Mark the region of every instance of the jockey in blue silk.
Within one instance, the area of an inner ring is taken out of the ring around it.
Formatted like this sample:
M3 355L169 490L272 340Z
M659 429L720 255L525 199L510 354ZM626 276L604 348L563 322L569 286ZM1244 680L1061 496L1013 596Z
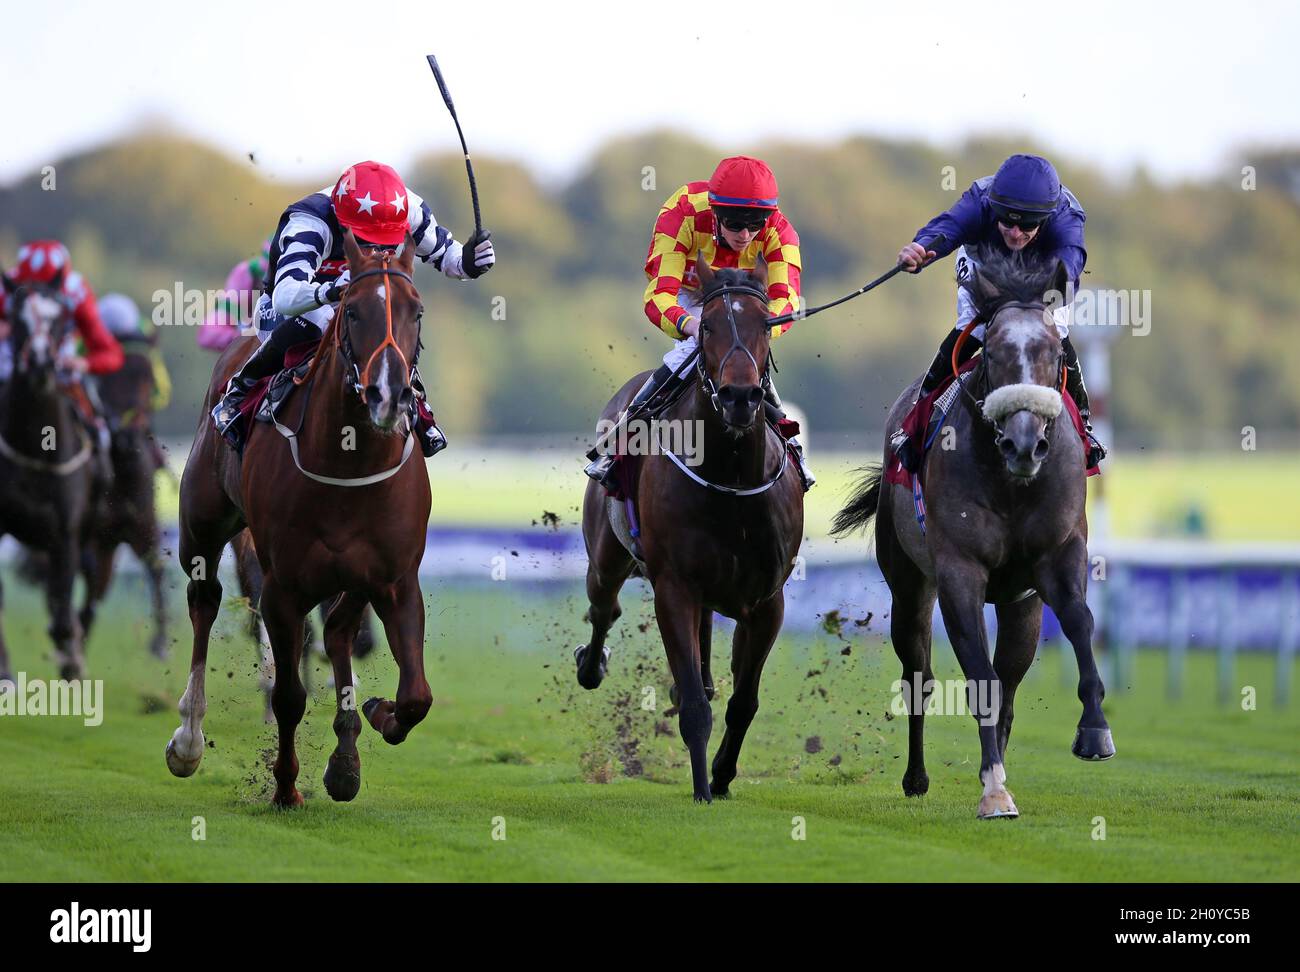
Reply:
M1040 156L1017 154L1007 159L993 176L982 177L971 185L952 208L931 219L899 253L898 259L911 273L955 250L958 282L968 280L976 266L972 251L980 246L1030 252L1045 259L1059 258L1067 269L1071 290L1066 305L1052 311L1061 338L1067 372L1067 387L1086 424L1091 444L1085 468L1092 468L1105 457L1106 451L1092 434L1089 402L1077 352L1069 339L1070 308L1067 303L1077 289L1087 258L1084 237L1085 212L1077 199L1060 181L1052 163ZM952 370L951 359L960 333L976 316L974 304L964 287L958 286L956 327L945 338L918 391L918 400L931 393ZM917 472L920 462L919 448L900 431L892 441L897 456L908 471ZM982 345L983 326L975 327L961 349L965 360Z
M238 419L240 406L257 382L282 370L288 347L321 337L349 283L350 273L344 252L343 232L350 228L360 246L395 248L410 234L416 246L416 256L453 279L475 279L491 269L496 259L488 231L474 233L463 245L435 220L428 205L418 195L407 189L398 173L388 166L368 160L348 168L333 187L327 187L291 205L283 213L272 238L264 286L255 312L261 345L230 380L226 392L211 412L216 429L236 448L241 448ZM413 423L424 455L431 456L446 446L446 438L433 420L418 373L412 373L415 394Z

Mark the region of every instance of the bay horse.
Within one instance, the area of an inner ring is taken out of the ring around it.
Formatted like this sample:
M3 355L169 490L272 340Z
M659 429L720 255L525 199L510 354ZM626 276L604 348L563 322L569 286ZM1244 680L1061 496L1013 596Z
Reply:
M9 295L8 312L14 371L0 394L0 537L11 535L47 564L43 577L56 660L62 679L81 679L85 669L84 637L74 606L74 587L88 533L106 483L101 480L93 439L76 413L76 406L61 386L57 366L58 349L73 329L72 312L61 297L62 271L50 284L18 285L3 277ZM6 644L0 631L0 680L11 675Z
M679 729L690 756L695 801L728 796L743 739L757 711L760 675L784 619L784 586L800 546L803 527L803 488L781 437L764 421L763 400L770 364L766 268L762 262L752 276L741 270L712 271L702 257L697 263L700 282L700 349L694 379L658 418L701 428L701 462L692 470L655 451L639 458L629 489L639 515L642 562L638 564L610 521L620 504L593 480L587 483L583 509L583 534L589 561L586 578L591 637L575 651L578 682L593 690L606 675L608 630L621 613L617 594L635 568L653 587L655 613L674 682L674 700L679 706ZM710 658L712 612L736 619L732 650L733 693L726 708L726 730L708 776L707 747L712 728ZM649 373L640 374L625 384L603 409L602 420L612 421L624 410Z
M912 490L883 480L880 467L871 467L850 501L835 517L833 533L839 536L867 526L874 516L877 558L892 595L891 640L903 667L903 697L909 712L909 754L901 786L908 797L927 793L929 782L924 763L924 709L932 692L931 623L936 595L944 624L968 685L969 707L978 724L981 749L979 818L1014 817L1019 813L1006 784L1005 762L1017 687L1036 655L1044 602L1052 608L1075 652L1079 670L1078 695L1084 707L1071 751L1082 760L1108 760L1116 751L1101 707L1104 690L1092 653L1093 618L1086 602L1088 563L1084 451L1070 421L1058 422L1063 351L1049 308L1069 283L1065 265L985 253L974 279L965 283L986 326L982 356L945 419L954 448L931 449L923 463L925 528L919 524ZM919 378L895 401L887 416L884 460L890 461L889 434L900 426L916 396ZM995 654L990 662L983 607L995 604L998 626Z
M277 673L271 699L279 736L273 804L282 808L301 806L294 732L305 711L306 693L298 673L305 615L323 599L334 599L323 633L335 680L337 710L333 725L338 741L323 777L326 790L334 800L352 800L360 789L360 761L355 742L362 728L353 693L351 650L366 603L374 605L400 671L395 701L371 697L361 708L368 721L390 744L399 744L425 716L432 701L423 661L424 610L418 577L431 503L428 475L419 457L409 462L415 443L409 423L410 378L419 346L422 305L411 276L416 247L410 237L395 250L360 246L348 230L343 238L352 281L321 341L310 371L284 410L284 425L253 424L241 458L218 436L207 417L230 377L253 350L253 337L232 343L218 360L181 485L179 561L189 577L187 596L194 637L190 677L179 707L182 721L165 750L168 768L175 776L192 776L203 757L204 682L209 635L222 598L216 569L224 546L247 525L263 577L259 610L271 643Z
M98 378L98 392L108 416L111 433L110 450L113 479L100 515L95 520L86 556L82 566L86 586L80 619L85 637L89 637L98 603L103 600L112 581L116 551L121 543L129 546L145 570L150 590L154 629L150 644L151 655L161 659L167 657L167 622L161 550L161 534L157 517L154 480L161 459L153 439L152 419L155 378L146 337L121 339L125 361L121 369Z

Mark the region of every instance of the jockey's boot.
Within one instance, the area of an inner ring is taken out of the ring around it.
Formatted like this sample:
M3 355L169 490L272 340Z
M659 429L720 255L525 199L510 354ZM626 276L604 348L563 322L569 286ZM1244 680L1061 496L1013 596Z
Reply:
M1094 434L1090 419L1090 405L1088 395L1081 371L1081 363L1070 339L1067 335L1062 341L1066 371L1066 389L1077 405L1089 440L1089 447L1085 462L1085 469L1095 468L1106 456L1107 451Z
M244 363L240 370L232 376L222 397L214 407L211 413L215 428L237 452L242 452L244 442L238 422L241 405L259 380L277 374L283 367L287 347L303 338L297 333L292 341L276 340L282 331L296 332L287 322L277 327L272 334Z
M422 453L426 458L430 458L447 447L448 441L445 435L437 424L428 402L422 378L417 369L412 368L411 382L414 393L412 407L412 427L417 433Z
M616 423L586 454L590 461L583 471L591 478L612 492L619 488L614 476L616 453L608 451L616 442L630 414L635 412L659 392L667 390L674 371L667 365L661 365L645 382Z
M769 378L765 391L765 412L770 421L774 424L787 442L795 456L804 491L808 492L817 481L807 462L802 445L798 440L797 434L786 436L782 423L793 422L787 418L774 384Z
M952 374L952 355L962 331L955 328L946 336L927 371L918 390L914 404L934 392L945 378ZM895 431L890 440L891 449L905 470L913 474L918 473L923 455L921 445L900 429ZM966 363L981 346L982 342L971 334L964 343L958 365Z

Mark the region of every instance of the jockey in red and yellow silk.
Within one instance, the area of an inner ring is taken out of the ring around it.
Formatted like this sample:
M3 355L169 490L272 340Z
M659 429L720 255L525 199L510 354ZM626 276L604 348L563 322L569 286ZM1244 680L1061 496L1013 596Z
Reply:
M722 159L709 180L688 183L676 190L662 206L655 223L645 265L648 282L644 297L644 309L649 321L676 342L629 405L630 411L660 392L696 348L700 308L693 295L699 284L695 261L702 256L712 269L734 268L753 270L761 254L767 265L769 311L774 317L801 308L799 239L794 227L780 210L777 180L766 162L745 156ZM602 445L590 452L587 474L612 490L616 489L613 455L602 455ZM789 438L806 490L816 481L807 466L798 439ZM785 419L775 388L769 381L766 412L774 423ZM773 340L790 328L791 321L772 331Z

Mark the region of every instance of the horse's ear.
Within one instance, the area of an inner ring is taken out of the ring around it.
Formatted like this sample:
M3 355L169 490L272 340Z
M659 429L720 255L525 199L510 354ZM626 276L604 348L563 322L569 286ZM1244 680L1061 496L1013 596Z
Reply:
M1000 291L997 286L993 283L976 267L974 282L977 294L986 301L993 302L1000 296Z
M2 281L3 289L6 293L12 294L16 290L17 286L15 282L7 275L9 274L0 273L0 281Z
M66 277L66 265L58 270L52 278L49 284L50 289L55 292L62 291Z
M702 251L697 251L695 263L697 275L699 279L702 290L708 288L714 280L715 274L705 258Z
M755 283L762 289L766 291L768 287L768 264L760 252L756 257L756 262L751 274Z
M398 247L396 253L399 264L404 271L408 273L412 272L416 253L416 244L412 235L408 230L404 240Z
M364 257L353 232L350 228L344 228L343 235L344 252L351 268L355 272L364 261Z

